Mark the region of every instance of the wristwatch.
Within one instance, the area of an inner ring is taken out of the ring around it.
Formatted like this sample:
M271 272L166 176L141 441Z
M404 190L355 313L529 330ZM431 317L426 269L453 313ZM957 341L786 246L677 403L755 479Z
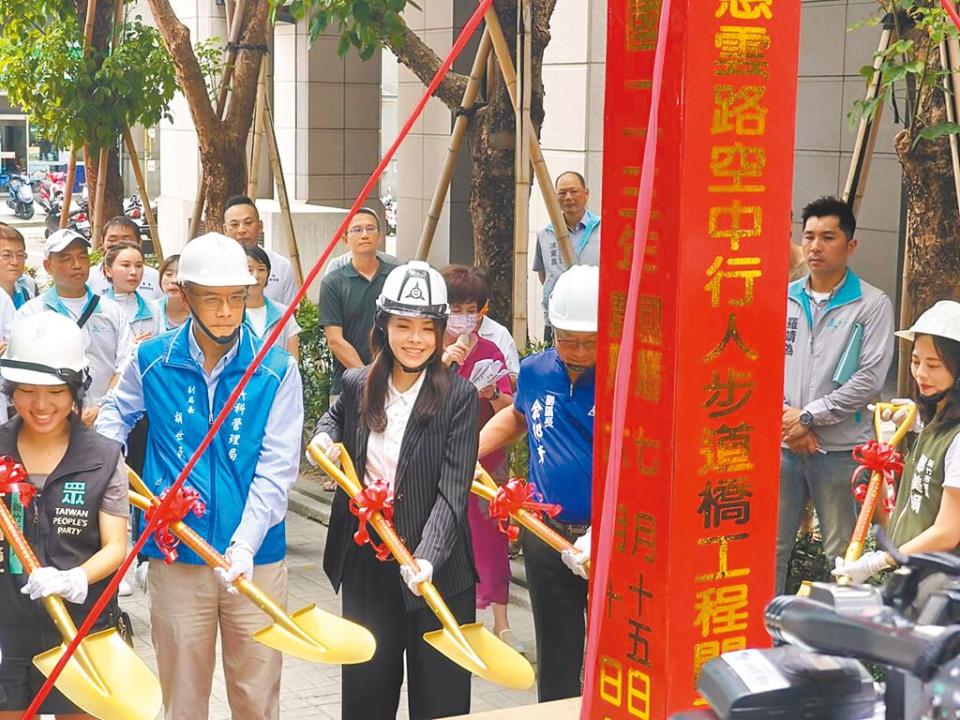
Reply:
M800 414L799 418L799 422L802 427L808 428L812 426L814 420L813 416L811 412L805 410Z

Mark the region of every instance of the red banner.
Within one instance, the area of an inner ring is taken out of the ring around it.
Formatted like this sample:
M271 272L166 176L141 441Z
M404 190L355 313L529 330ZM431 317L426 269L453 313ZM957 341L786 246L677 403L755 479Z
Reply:
M701 665L725 651L770 644L763 627L763 608L773 593L784 335L793 156L793 140L800 2L796 0L722 0L674 2L670 20L657 141L657 161L650 226L639 285L630 288L631 254L660 4L657 0L610 0L608 15L602 228L601 303L594 495L595 523L599 517L610 438L613 386L628 292L640 293L626 419L616 436L623 441L607 587L593 587L591 633L599 633L598 653L586 659L592 666L584 698L584 718L664 718L672 712L702 704L694 688Z

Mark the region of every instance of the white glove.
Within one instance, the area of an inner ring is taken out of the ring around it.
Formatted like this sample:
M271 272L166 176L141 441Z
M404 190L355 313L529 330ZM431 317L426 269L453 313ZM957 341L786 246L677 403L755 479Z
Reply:
M252 549L244 543L238 542L230 546L224 555L229 565L228 569L216 568L215 573L228 593L237 594L237 589L232 585L241 575L252 581L254 568L253 560L254 556Z
M422 596L418 586L423 582L431 582L433 573L433 565L428 561L419 558L415 558L415 562L420 569L416 572L411 568L403 564L400 569L402 578L412 593L417 596Z
M870 551L863 555L858 560L845 565L843 558L837 557L835 561L835 568L831 574L836 577L845 576L849 577L854 584L861 584L880 571L892 567L888 564L886 551Z
M326 432L321 432L314 436L310 443L314 447L324 453L334 464L338 463L341 453L341 449ZM307 452L306 456L311 465L318 466L309 452Z
M914 403L912 399L906 398L894 398L889 403L897 407L895 409L885 408L881 413L881 420L885 422L893 421L898 427L906 418L909 411ZM922 429L922 422L917 414L911 432L920 432ZM870 412L874 411L875 405L871 404L867 406Z
M585 563L590 560L591 546L591 532L589 529L587 533L575 541L573 549L568 548L561 552L561 558L563 562L570 570L574 574L586 580L589 580L589 575L585 567Z
M21 593L28 595L33 601L53 595L57 595L74 604L80 604L84 602L88 593L88 579L82 568L78 567L63 571L48 566L39 568L31 573L25 586L21 589Z

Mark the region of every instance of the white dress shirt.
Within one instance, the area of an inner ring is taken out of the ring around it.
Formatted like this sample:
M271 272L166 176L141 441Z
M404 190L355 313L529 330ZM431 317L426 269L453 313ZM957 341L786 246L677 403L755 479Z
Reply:
M267 254L271 264L270 272L264 294L271 299L286 306L290 305L296 293L298 286L295 280L292 265L289 259L285 256L267 248L262 248Z
M387 418L387 424L384 432L372 432L368 438L365 471L365 484L378 480L387 481L392 492L395 486L398 462L402 441L416 401L427 373L421 372L417 380L408 390L401 392L396 389L391 379L388 380L388 387L385 400L385 411Z

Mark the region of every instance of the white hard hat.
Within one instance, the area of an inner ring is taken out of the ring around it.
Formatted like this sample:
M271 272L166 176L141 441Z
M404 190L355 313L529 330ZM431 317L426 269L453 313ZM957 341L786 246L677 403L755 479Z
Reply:
M895 332L896 336L913 342L917 335L933 335L960 342L960 302L944 300L938 302L933 306L922 313L910 329Z
M548 319L554 329L576 332L597 332L598 323L599 267L586 265L574 265L559 276L552 290L548 304Z
M387 277L377 301L377 305L379 309L390 314L411 317L445 320L448 314L447 297L447 289L442 275L426 262L413 260L392 270Z
M91 245L90 241L80 233L70 228L61 228L50 234L46 239L44 243L44 257L47 258L53 253L60 252L66 249L70 245L78 241L84 244L88 249Z
M181 283L189 282L204 286L219 287L246 286L256 284L256 280L249 271L246 254L242 246L236 241L220 233L210 232L189 241L180 253L176 282Z
M83 383L88 365L82 332L75 322L53 311L48 311L35 315L19 318L15 321L7 349L0 361L0 376L9 382L36 385L60 385L69 381Z

